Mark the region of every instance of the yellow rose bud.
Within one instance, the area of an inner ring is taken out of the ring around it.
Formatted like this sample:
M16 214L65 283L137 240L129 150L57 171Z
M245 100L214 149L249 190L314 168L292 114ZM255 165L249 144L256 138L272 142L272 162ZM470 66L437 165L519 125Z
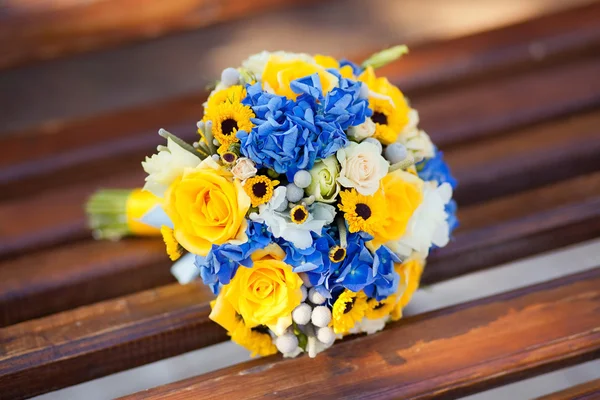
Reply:
M415 257L414 258L410 258L402 264L397 264L394 266L395 270L400 276L400 281L397 293L398 300L391 314L391 318L395 321L400 319L402 316L402 310L410 301L413 295L418 288L425 265L425 261Z
M313 64L303 60L284 60L275 55L271 55L266 65L262 76L264 89L272 89L274 93L295 100L298 94L294 93L290 87L290 83L294 80L318 73L323 91L325 94L333 89L338 83L337 77L330 73L323 67L317 64Z
M246 326L252 327L260 325L265 325L278 334L286 329L291 323L291 311L300 304L302 296L301 289L302 281L298 274L294 273L289 265L282 261L285 256L284 252L277 244L271 244L263 250L258 250L252 254L253 268L239 267L231 282L222 288L222 294L233 307L242 317Z
M220 168L212 159L206 158L197 168L185 170L183 174L173 182L166 193L164 209L171 219L174 226L174 236L181 246L191 253L206 256L213 244L219 245L235 239L244 242L248 239L245 236L246 223L245 216L250 206L250 199L244 191L239 181L233 179L231 172Z

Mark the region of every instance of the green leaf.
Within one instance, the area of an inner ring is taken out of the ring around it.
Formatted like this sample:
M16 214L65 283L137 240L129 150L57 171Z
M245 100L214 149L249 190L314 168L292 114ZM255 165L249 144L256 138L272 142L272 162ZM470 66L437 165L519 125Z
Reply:
M409 52L407 45L398 45L393 47L383 50L372 55L366 60L362 62L362 67L366 68L370 66L375 69L379 68L392 62L399 58L403 55Z

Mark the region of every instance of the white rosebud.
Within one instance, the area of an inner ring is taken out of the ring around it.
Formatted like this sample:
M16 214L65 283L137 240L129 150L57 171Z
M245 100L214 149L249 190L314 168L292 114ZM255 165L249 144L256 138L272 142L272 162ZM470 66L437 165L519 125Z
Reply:
M326 298L321 294L314 287L310 289L308 293L308 297L309 301L316 305L318 305L323 304L326 300Z
M288 201L291 202L297 202L301 200L303 198L304 194L304 190L299 187L293 183L289 183L286 187L287 187L286 196Z
M402 161L406 158L408 153L406 148L403 144L399 143L392 143L385 149L384 154L385 158L392 164L395 164Z
M327 327L322 327L317 330L317 339L322 343L328 345L334 342L336 338L336 336L334 332L331 328Z
M371 143L378 147L379 151L380 155L383 149L381 142L380 142L376 139L371 137L364 140L363 142L366 142Z
M341 185L347 188L354 188L361 194L367 196L374 194L379 188L380 180L387 175L389 168L389 162L382 157L380 150L375 144L363 141L359 144L352 142L345 148L339 149L336 154L337 158L341 165L341 169L338 181Z
M374 135L376 128L375 124L371 118L366 118L365 122L361 124L354 126L349 127L347 131L349 137L353 138L358 141L361 141ZM364 88L367 85L363 85Z
M311 175L308 171L304 170L300 170L295 173L293 180L294 184L300 188L304 189L310 185L312 180Z
M304 325L308 323L311 319L311 315L312 311L311 306L305 303L301 303L300 305L295 308L292 312L292 317L293 321L300 325Z
M248 158L244 157L241 157L236 160L234 167L231 170L235 178L239 179L241 181L248 179L256 175L257 171L256 167L254 162Z
M306 300L307 296L307 290L306 286L302 285L301 287L301 291L302 295L301 302L304 302Z
M286 333L277 337L275 340L275 344L277 348L280 352L285 354L293 352L298 346L298 340L296 336L291 333Z
M238 84L239 82L240 75L238 71L234 68L230 68L223 69L221 76L221 82L224 86L229 87Z
M312 313L311 320L314 325L318 327L325 327L330 323L332 316L331 312L328 307L324 306L318 306L313 309Z

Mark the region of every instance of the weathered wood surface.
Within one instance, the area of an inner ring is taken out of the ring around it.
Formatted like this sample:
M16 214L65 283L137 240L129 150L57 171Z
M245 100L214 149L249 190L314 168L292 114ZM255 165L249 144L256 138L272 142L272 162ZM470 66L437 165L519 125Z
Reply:
M594 358L600 355L600 320L597 315L600 304L600 267L593 270L530 287L405 319L393 324L377 335L348 339L312 360L306 356L288 360L275 356L248 362L125 397L129 399L238 398L346 398L351 399L454 398Z
M155 38L170 33L207 26L220 22L247 17L286 5L306 3L310 0L255 0L251 2L240 0L187 0L158 2L150 0L107 0L49 2L34 0L21 0L17 2L10 2L0 5L0 46L3 50L3 55L0 59L0 68L12 67L28 62L50 59L74 53L96 50L133 41Z
M540 397L536 400L595 400L600 398L600 379L596 379L564 390L559 392Z

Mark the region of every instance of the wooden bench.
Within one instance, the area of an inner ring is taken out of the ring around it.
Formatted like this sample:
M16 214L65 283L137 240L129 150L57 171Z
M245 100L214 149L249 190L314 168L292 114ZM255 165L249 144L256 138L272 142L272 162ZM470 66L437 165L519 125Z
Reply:
M85 225L82 204L94 189L108 186L135 187L144 179L138 162L158 144L157 128L161 126L190 139L205 92L146 106L64 122L48 133L46 126L0 136L0 399L26 398L225 341L226 333L208 319L211 293L198 282L180 287L170 275L162 241L153 239L131 239L116 243L93 241ZM422 124L443 151L460 183L457 193L461 225L451 246L432 253L422 283L430 284L600 236L600 3L497 30L413 48L410 56L382 71L407 94L420 113ZM137 394L130 398L223 398L272 397L454 398L600 357L600 266L591 270L517 290L403 319L373 336L348 338L313 360L303 357L289 360L276 356L259 359ZM549 398L572 398L598 393L599 384L597 380Z

